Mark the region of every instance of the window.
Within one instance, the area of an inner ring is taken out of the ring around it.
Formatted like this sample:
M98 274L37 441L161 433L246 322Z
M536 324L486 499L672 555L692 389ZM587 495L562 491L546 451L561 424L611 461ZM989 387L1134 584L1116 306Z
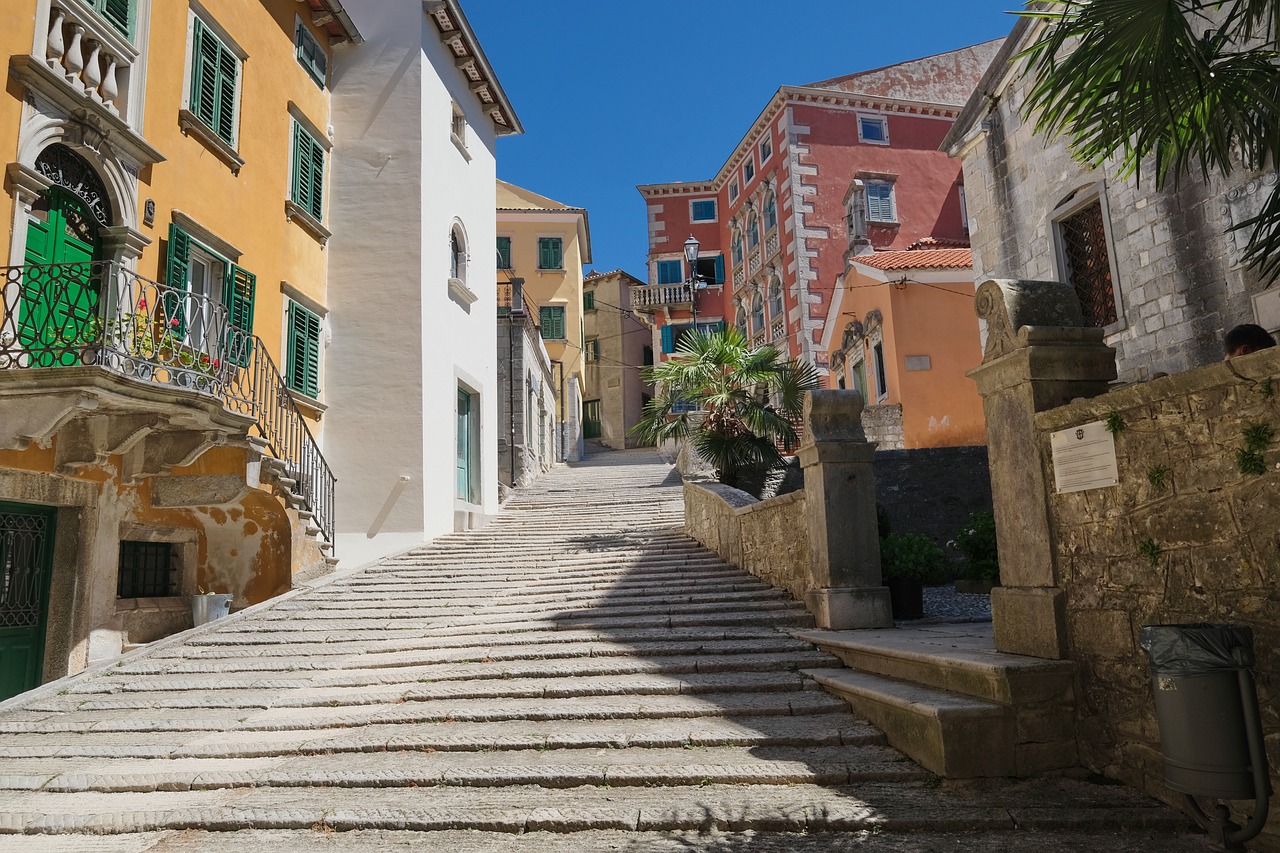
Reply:
M958 192L960 211L963 233L967 235L970 233L970 228L967 207L965 188L963 184L958 186Z
M478 481L477 448L479 429L479 418L480 406L467 389L458 386L456 415L457 419L456 439L457 461L455 497L459 500L470 503L475 501L477 497L476 485Z
M697 260L695 270L699 280L708 284L720 285L724 283L725 277L723 254L718 254L714 256L701 257Z
M735 318L735 326L741 334L745 337L749 335L746 310L739 304Z
M319 398L319 386L321 317L295 302L288 302L288 324L286 374L286 384L290 389L312 398Z
M327 56L319 43L299 17L295 25L295 36L296 56L298 61L320 87L324 88L327 77Z
M866 208L866 217L868 221L892 223L897 221L894 200L894 184L890 182L872 181L866 181L864 189Z
M1118 322L1118 311L1110 265L1106 227L1100 199L1096 198L1089 203L1058 219L1056 224L1060 240L1062 261L1066 279L1074 288L1079 298L1085 321L1091 326L1102 327Z
M512 269L511 253L511 237L507 236L497 237L497 265L499 270L508 270Z
M744 186L748 185L755 175L755 166L754 159L749 156L743 166L743 184Z
M759 221L757 216L754 211L750 215L747 222L746 235L747 245L749 249L754 249L758 246L760 241L759 226Z
M207 354L240 366L246 366L252 351L253 320L257 277L198 242L177 224L170 224L166 268L166 290L160 301L161 321L170 333L184 343ZM222 342L217 339L223 307L227 322Z
M735 179L730 183L729 190L729 199L731 202L737 199L740 192L738 181Z
M679 260L661 260L657 262L657 268L658 284L678 284L683 283L684 278L682 262Z
M732 261L735 266L741 266L743 259L743 240L741 231L735 229L733 233L731 249L732 255Z
M665 325L661 327L661 334L662 352L669 354L675 352L683 338L693 327L689 324L682 324L678 325ZM714 333L724 330L724 323L719 321L699 322L696 330L705 333Z
M125 599L175 596L181 594L178 549L174 542L120 541L117 597Z
M770 318L776 320L784 317L784 303L782 286L778 278L774 277L771 283L769 292L770 304Z
M452 140L457 146L465 151L467 138L467 123L465 115L461 108L458 104L454 103L452 106L450 131Z
M889 140L888 136L887 119L882 116L859 116L858 120L859 138L861 142L880 144L888 144Z
M706 222L715 221L717 217L716 202L713 198L705 200L697 200L691 202L691 221L696 222Z
M770 134L766 135L759 144L760 161L763 165L772 155L772 140Z
M600 357L599 338L593 338L586 340L584 350L585 360L588 362L598 362Z
M873 348L873 354L875 377L876 402L886 399L888 390L886 374L885 361L882 342L877 342Z
M541 306L540 311L540 319L541 337L545 340L565 340L565 308L561 306Z
M752 332L759 333L763 331L765 326L765 314L764 301L760 294L756 293L753 297L751 307L751 314Z
M235 147L237 134L237 115L239 95L240 60L200 17L194 17L193 34L192 75L189 101L190 111L228 145Z
M770 190L765 197L764 208L764 226L766 233L774 230L777 225L777 210L776 195Z
M323 210L326 149L296 119L293 124L293 151L291 200L317 221L323 221Z
M648 345L643 346L642 366L653 366L654 362L654 352L652 346Z
M539 251L538 270L563 270L563 258L562 239L558 237L543 237L538 240Z
M583 296L583 311L595 311L595 290L585 290Z
M136 16L136 10L137 0L87 0L89 4L93 8L116 29L128 38L132 38L134 24Z
M467 257L465 239L457 226L450 231L450 261L449 278L465 283L467 274Z
M602 433L601 400L590 400L583 403L583 437L589 439L600 438Z

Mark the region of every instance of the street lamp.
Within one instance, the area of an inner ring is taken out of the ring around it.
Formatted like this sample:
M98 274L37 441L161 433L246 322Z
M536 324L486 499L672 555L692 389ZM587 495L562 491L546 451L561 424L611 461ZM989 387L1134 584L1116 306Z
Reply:
M692 234L684 243L684 254L689 266L689 278L685 285L691 296L693 331L697 332L697 300L700 280L697 271L700 243Z

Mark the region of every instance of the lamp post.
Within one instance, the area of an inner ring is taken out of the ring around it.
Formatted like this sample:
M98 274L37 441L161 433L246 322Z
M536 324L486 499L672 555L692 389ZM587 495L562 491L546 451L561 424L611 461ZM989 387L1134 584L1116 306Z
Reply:
M691 297L693 331L697 332L697 304L699 285L699 279L696 266L699 254L700 242L692 235L684 242L684 254L689 266L689 278L685 286L689 290Z

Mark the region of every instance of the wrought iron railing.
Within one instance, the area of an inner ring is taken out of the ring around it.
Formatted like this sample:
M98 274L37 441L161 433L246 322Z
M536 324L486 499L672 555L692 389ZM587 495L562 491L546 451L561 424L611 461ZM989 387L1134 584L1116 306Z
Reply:
M522 308L526 315L533 318L536 324L539 318L536 307L529 299L522 284L513 282L499 282L497 286L497 314L501 317L510 316L514 313L518 317Z
M117 264L105 262L0 267L0 369L36 369L93 365L133 379L186 389L218 398L227 410L251 417L269 453L281 462L326 540L333 543L335 478L292 398L283 378L259 338L233 322L233 313L217 295L172 287L149 280Z

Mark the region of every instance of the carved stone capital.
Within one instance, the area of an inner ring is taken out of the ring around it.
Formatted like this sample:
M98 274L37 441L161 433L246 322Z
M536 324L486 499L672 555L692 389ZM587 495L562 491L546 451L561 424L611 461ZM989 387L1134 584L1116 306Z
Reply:
M1023 326L1078 328L1085 325L1078 296L1070 285L1062 282L1003 279L989 279L981 284L976 294L975 312L987 325L987 338L983 362L988 362L1022 347L1017 336Z

